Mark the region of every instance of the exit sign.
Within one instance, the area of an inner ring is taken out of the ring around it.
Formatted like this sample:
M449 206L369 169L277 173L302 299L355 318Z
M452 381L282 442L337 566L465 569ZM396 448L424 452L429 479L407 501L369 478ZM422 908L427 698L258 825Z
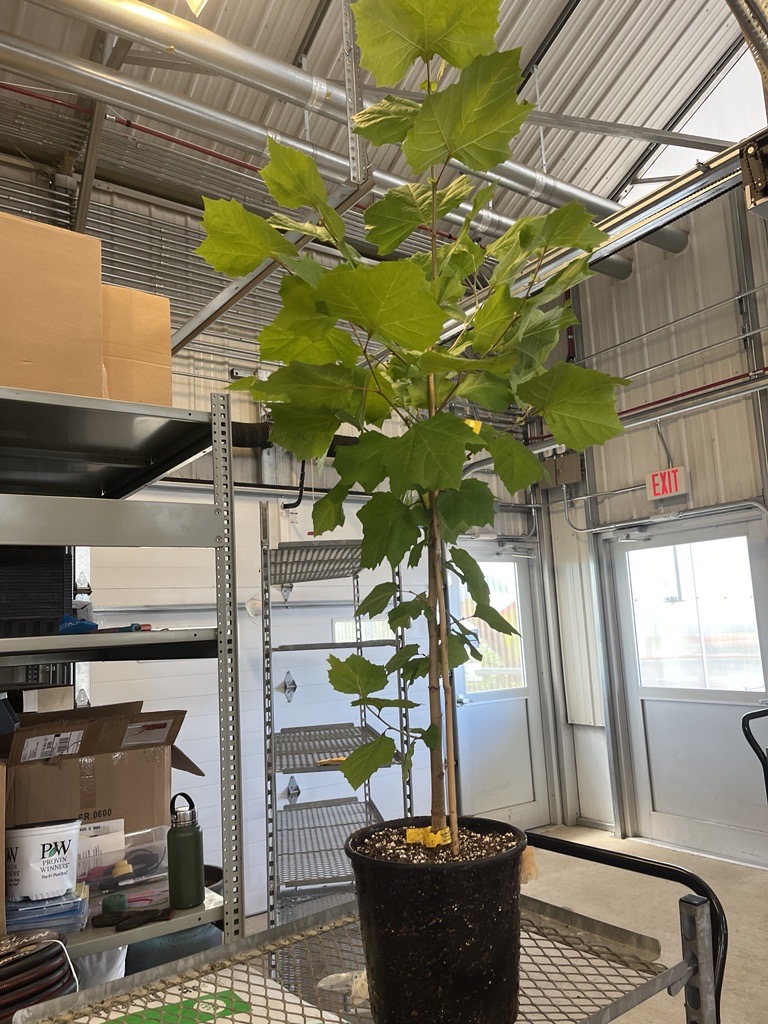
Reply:
M676 467L654 472L645 477L647 498L651 500L656 500L688 493L687 471L685 467Z

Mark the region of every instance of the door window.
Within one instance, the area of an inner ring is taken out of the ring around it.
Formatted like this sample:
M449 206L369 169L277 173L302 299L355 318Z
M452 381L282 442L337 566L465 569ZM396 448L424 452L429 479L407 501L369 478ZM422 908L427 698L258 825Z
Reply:
M764 691L764 685L747 537L736 536L696 542L634 549L627 553L640 686L709 690Z
M479 642L479 649L483 656L483 661L470 660L464 664L465 693L469 694L526 687L526 680L521 637L516 635L508 636L495 631L483 621L472 616L475 604L462 586L460 598L460 615L466 626L476 632ZM520 631L520 612L519 583L516 563L509 561L481 562L479 564L485 575L490 591L490 603L516 630Z

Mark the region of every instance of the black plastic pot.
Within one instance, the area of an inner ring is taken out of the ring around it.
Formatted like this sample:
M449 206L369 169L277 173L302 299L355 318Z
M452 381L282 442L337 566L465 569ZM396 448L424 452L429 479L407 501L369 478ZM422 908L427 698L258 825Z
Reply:
M353 834L344 846L354 868L373 1019L378 1024L502 1024L512 1024L517 1020L519 997L520 919L520 858L527 841L523 832L511 825L483 818L461 818L459 823L479 832L513 833L519 840L513 850L482 860L444 864L409 864L382 860L358 853L359 844L369 835L386 827L428 826L428 817L410 820L402 819L369 826Z

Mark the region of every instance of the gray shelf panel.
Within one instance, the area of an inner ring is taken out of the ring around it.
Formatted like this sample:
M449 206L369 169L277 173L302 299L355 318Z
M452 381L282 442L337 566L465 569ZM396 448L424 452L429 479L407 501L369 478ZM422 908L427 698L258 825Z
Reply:
M117 932L112 928L94 928L90 926L78 933L68 935L66 943L67 949L71 956L83 956L166 935L196 927L201 924L221 921L223 917L223 897L207 888L203 906L174 912L170 920L148 924L125 932Z
M349 756L359 745L377 738L378 733L368 725L363 727L349 723L318 726L284 728L274 735L274 771L282 773L303 773L323 771L339 771L339 765L319 766L316 761L332 758Z
M355 898L354 887L353 883L346 883L336 886L326 886L307 891L282 892L277 895L276 904L276 916L278 925L300 920L309 916L350 904Z
M0 485L5 492L43 495L120 498L132 493L211 448L211 415L203 412L15 389L0 388Z
M180 973L176 964L169 964L146 977L138 990L133 979L26 1011L25 1020L87 1024L130 1014L143 1015L153 1008L179 1001L179 992L206 992L206 998L234 990L249 1005L252 1020L289 1020L298 1024L316 1024L324 1012L353 1024L371 1024L369 1003L350 1007L343 993L324 991L316 983L329 975L364 969L364 958L358 922L351 903L243 940L187 962ZM601 934L599 922L591 938L572 933L570 927L555 920L548 923L526 913L524 896L521 901L522 932L519 1024L608 1024L665 990L668 985L690 978L694 968L682 961L669 968L628 952ZM269 1000L265 999L265 977L271 980ZM312 900L303 903L304 908L312 908Z
M345 841L352 833L365 826L383 820L374 803L362 802L353 797L318 802L290 804L277 813L278 880L281 887L294 887L318 885L351 880L353 876L351 864L343 849Z
M359 643L355 641L322 643L280 645L272 648L272 652L291 652L337 650L344 649L371 648L396 647L397 643L395 639L388 640L384 639L363 641Z
M340 578L354 577L360 570L361 541L310 541L308 542L285 542L270 550L270 585L275 586Z
M19 666L101 661L167 660L190 658L215 658L217 654L217 631L215 627L202 628L183 628L143 632L90 634L0 639L0 666Z

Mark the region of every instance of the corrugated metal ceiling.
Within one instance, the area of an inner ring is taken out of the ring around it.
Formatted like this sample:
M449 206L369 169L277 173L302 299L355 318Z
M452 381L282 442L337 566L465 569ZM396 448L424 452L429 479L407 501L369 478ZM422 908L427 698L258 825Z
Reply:
M575 8L541 63L538 72L541 108L547 112L620 121L651 127L663 127L738 37L738 30L724 0L688 3L665 0L582 0L576 5L559 0L503 0L499 39L502 47L521 46L523 64L530 59L565 8ZM307 29L325 0L210 0L199 23L223 36L287 62L297 62ZM547 171L584 188L609 196L646 148L644 143L550 129L543 132ZM303 111L216 76L127 65L122 72L292 135L304 135L305 119ZM0 6L0 28L65 53L91 57L95 33L92 27L38 7L26 0L4 0ZM164 174L198 190L202 181L196 174L184 181L197 164L166 143L142 141L141 147L125 133L123 154L119 135L112 133L104 149L104 168L124 162L139 185L142 167L137 148L146 156L147 185L157 189L157 173L150 168L162 161ZM306 54L308 70L330 79L342 79L340 5L332 1ZM344 133L340 126L313 113L309 117L310 140L320 145L344 153ZM512 158L535 167L542 168L539 129L528 126L516 142ZM496 209L513 217L540 207L514 193L499 195ZM407 169L392 147L375 153L376 165L407 176ZM161 0L156 6L182 17L192 18L183 0ZM25 140L1 132L0 147L17 154ZM0 92L0 105L12 110L19 108L18 98ZM58 122L71 120L73 130L83 128L78 116L57 111ZM144 123L179 136L178 130L142 119ZM523 95L533 99L534 81L529 80ZM58 136L48 139L47 151L55 152ZM210 162L209 180L221 165ZM414 74L406 87L418 87L418 76ZM120 115L131 118L131 110L119 110ZM40 140L27 136L29 146Z

